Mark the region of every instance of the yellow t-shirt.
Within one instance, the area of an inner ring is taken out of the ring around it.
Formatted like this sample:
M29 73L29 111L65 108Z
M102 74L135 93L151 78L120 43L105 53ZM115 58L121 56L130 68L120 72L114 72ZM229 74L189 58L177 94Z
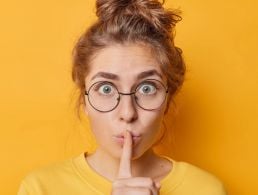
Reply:
M34 171L26 176L21 183L18 195L111 195L112 182L95 172L89 165L85 159L84 152L79 156L54 165ZM166 177L162 179L161 184L160 195L226 195L226 192L222 182L213 175L189 163L176 161L166 156L161 156L173 162L173 166L171 172Z

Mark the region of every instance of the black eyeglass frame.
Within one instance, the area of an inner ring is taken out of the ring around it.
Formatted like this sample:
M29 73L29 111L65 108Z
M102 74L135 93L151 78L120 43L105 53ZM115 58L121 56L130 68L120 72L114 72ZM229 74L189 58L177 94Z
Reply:
M120 103L121 95L133 95L134 97L134 99L137 105L144 110L151 111L159 109L163 104L165 101L167 97L167 93L169 92L169 87L167 86L166 88L165 86L162 82L156 79L146 79L141 82L136 86L134 91L129 93L124 93L120 92L114 83L107 81L98 81L92 84L88 90L89 91L85 90L85 95L87 95L88 99L89 102L92 107L96 110L103 113L110 112L114 110L119 104ZM164 87L166 94L163 101L158 108L152 109L148 109L144 108L138 104L137 100L137 96L136 98L135 93L139 90L137 90L142 83L146 82L147 81L156 81L158 82ZM89 98L89 93L92 87L96 84L101 82L106 83L108 83L115 87L115 88L117 91L119 96L118 96L117 100L117 104L111 110L105 111L100 110L94 107L91 102Z

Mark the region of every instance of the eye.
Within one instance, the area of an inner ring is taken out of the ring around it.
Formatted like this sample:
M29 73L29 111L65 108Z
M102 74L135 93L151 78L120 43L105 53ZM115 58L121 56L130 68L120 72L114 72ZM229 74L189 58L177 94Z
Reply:
M111 95L115 93L115 91L116 91L114 86L110 83L107 83L103 82L105 83L101 83L97 84L94 88L94 91L98 91L96 92L99 93L101 95Z
M143 83L143 85L142 83L138 89L139 92L144 95L152 95L156 93L157 89L154 83Z

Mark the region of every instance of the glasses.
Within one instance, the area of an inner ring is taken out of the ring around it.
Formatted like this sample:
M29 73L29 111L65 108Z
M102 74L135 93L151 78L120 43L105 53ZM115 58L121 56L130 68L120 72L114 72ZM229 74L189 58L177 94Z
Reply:
M91 85L88 91L84 91L86 96L87 94L90 105L96 110L100 112L109 112L115 109L118 105L120 101L122 95L133 95L135 101L138 106L143 109L150 111L155 110L160 108L165 101L169 89L165 87L163 83L157 80L153 79L148 79L141 82L136 86L134 91L130 93L125 93L119 92L116 86L112 82L106 81L100 81L95 83Z

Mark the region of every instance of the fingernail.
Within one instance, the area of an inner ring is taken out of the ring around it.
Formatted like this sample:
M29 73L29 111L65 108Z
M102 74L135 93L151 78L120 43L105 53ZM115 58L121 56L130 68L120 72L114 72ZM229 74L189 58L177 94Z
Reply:
M124 137L127 138L128 134L128 133L127 129L124 134Z
M157 188L160 188L161 186L160 182L157 182L155 183Z

